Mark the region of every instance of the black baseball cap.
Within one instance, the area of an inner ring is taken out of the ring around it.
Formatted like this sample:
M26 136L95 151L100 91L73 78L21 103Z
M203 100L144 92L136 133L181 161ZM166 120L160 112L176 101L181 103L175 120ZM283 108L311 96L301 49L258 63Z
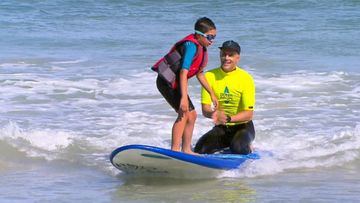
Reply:
M240 45L236 42L232 40L228 40L230 41L225 41L219 49L231 49L235 51L239 54L240 54L241 50L241 49Z

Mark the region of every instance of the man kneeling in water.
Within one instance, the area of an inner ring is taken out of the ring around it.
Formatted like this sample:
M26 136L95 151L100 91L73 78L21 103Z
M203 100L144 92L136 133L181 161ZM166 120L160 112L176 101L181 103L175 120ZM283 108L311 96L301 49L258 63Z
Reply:
M221 150L225 148L230 147L231 153L240 154L248 154L252 152L251 143L255 137L255 132L252 120L255 102L255 87L253 79L251 75L236 65L240 60L240 55L241 49L238 43L231 40L223 43L222 47L220 47L220 53L221 67L206 72L205 76L210 86L218 99L218 107L214 112L211 107L211 98L207 91L202 88L201 93L202 112L205 117L213 119L215 126L208 132L201 137L196 144L194 151L201 154L210 154Z

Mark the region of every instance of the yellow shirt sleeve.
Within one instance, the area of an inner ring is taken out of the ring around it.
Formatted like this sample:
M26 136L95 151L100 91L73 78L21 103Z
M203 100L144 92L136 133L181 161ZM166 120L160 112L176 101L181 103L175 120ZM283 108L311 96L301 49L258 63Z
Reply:
M255 86L254 81L251 75L247 74L247 77L244 78L246 78L244 88L242 93L241 104L241 109L244 110L254 110L255 100Z

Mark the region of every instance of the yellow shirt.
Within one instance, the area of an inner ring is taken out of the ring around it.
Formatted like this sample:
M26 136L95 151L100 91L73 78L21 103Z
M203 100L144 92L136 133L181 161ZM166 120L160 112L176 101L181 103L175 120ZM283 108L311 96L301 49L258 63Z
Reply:
M210 86L213 90L219 102L219 109L224 110L225 114L234 115L242 111L247 110L254 110L255 100L255 86L254 81L251 75L244 70L238 67L237 66L235 70L228 73L224 72L219 66L219 68L213 69L205 73L205 76ZM203 87L201 90L201 103L211 105L212 101L210 96L206 90Z

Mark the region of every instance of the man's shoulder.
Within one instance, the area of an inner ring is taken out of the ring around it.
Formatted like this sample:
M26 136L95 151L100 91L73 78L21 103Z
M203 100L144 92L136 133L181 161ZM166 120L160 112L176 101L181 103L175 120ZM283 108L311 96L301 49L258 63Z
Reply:
M215 75L221 73L220 69L222 68L220 67L216 67L218 68L214 68L209 70L205 72L205 75Z
M248 72L240 67L237 67L236 69L237 73L243 76L244 77L251 78L252 80L252 75Z

